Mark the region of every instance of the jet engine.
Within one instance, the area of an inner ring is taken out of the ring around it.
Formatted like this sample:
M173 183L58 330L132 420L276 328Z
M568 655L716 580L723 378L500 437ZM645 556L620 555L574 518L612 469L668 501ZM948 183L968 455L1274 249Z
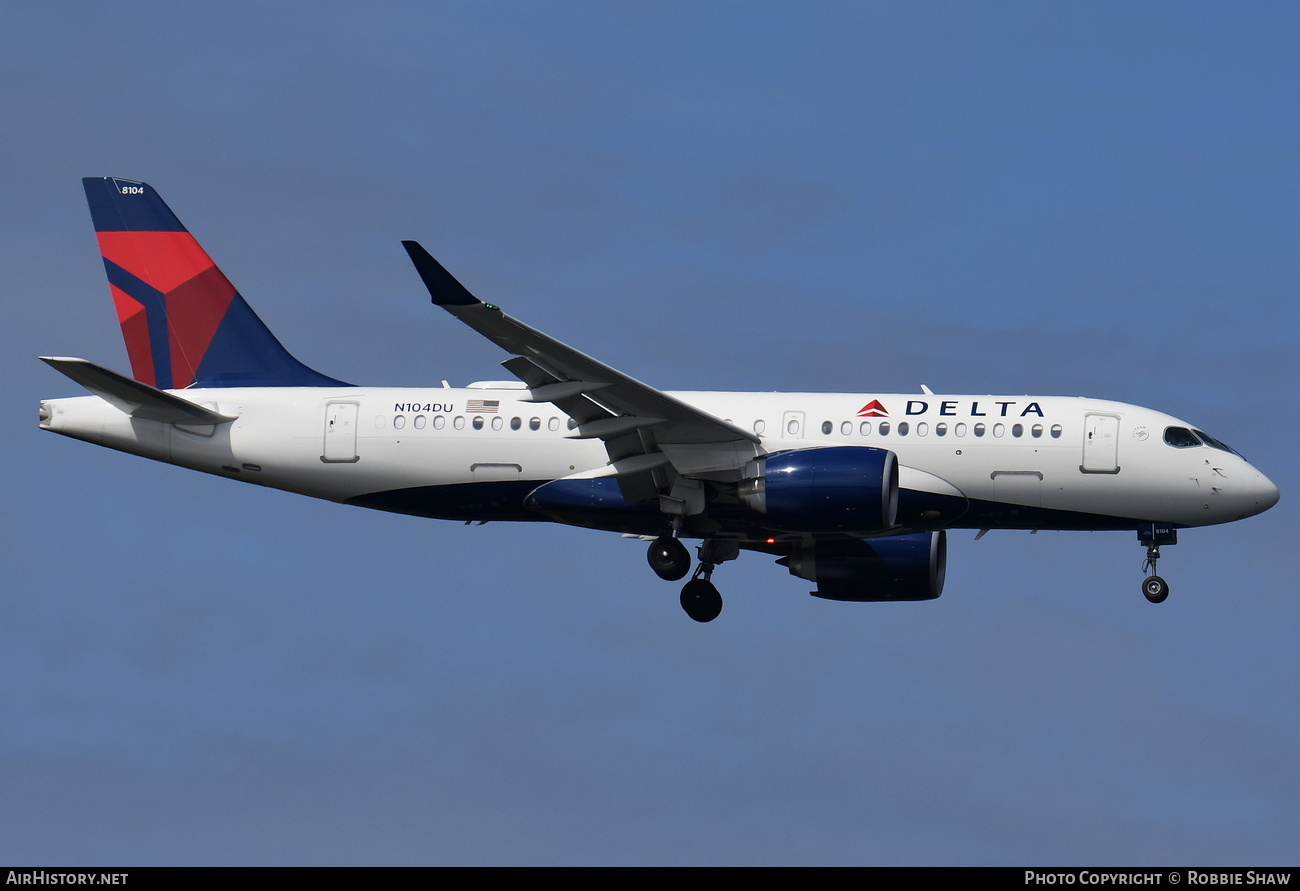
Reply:
M760 471L754 478L741 482L740 499L747 508L762 515L761 525L779 531L823 533L869 533L886 531L895 524L899 493L899 472L895 454L887 450L868 447L843 446L775 452L760 460Z
M787 566L792 575L815 582L819 588L812 595L825 599L845 601L912 601L938 598L942 592L946 569L946 531L939 531L865 540L823 541L776 561Z

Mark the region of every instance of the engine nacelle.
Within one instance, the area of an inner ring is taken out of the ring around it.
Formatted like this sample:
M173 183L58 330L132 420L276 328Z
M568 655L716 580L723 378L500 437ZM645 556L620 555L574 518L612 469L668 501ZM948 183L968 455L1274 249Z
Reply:
M942 594L946 570L946 531L939 531L865 540L823 542L778 561L788 566L792 574L816 583L818 587L812 596L841 601L910 601L936 599Z
M762 525L778 531L868 533L886 531L894 525L898 506L899 478L896 456L890 451L871 447L842 446L775 452L760 460L762 466L758 476L741 484L741 497L746 507L763 515Z

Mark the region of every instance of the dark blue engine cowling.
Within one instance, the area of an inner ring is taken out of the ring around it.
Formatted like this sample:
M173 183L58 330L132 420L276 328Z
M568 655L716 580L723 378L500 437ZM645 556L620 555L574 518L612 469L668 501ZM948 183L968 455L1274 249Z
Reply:
M815 582L818 587L812 596L841 601L909 601L935 599L942 593L946 569L946 532L938 531L866 540L823 542L781 560L794 575Z
M776 452L767 456L760 491L746 499L746 503L763 514L762 524L775 530L803 532L881 532L894 526L898 501L898 470L895 455L891 451L869 447L844 446Z

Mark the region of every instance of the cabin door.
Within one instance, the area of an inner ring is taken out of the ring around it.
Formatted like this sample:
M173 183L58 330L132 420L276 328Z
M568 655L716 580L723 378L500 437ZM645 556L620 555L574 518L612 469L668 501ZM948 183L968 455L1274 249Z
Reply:
M1080 470L1086 473L1117 473L1119 469L1117 453L1119 418L1113 415L1088 414L1085 419L1083 458Z
M353 463L359 460L357 453L357 422L359 406L357 402L328 402L326 408L322 461L329 463Z

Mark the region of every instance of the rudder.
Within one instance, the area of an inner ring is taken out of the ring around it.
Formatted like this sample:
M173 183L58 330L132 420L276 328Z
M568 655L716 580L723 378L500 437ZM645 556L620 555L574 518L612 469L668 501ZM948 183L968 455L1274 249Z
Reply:
M117 178L84 178L83 184L135 380L159 388L267 386L349 386L304 366L282 346L152 187L144 183Z

